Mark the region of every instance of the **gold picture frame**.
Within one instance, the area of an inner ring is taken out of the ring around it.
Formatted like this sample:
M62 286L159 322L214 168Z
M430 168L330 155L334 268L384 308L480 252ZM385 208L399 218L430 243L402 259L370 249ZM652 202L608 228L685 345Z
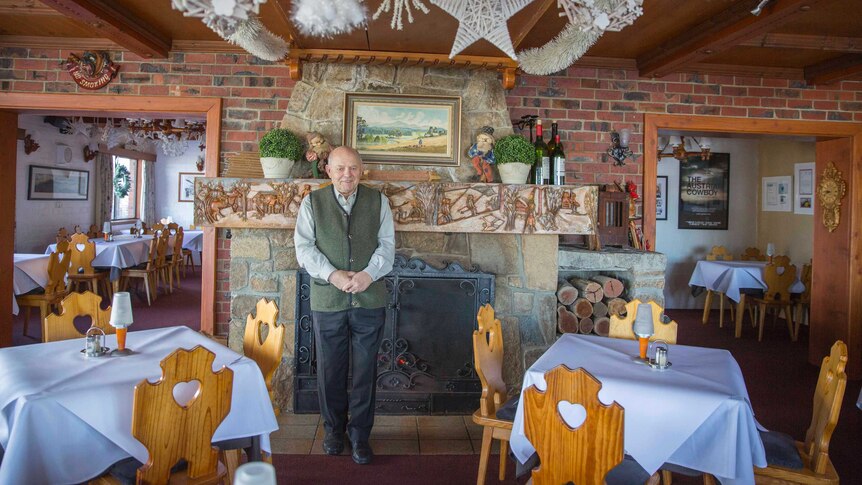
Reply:
M366 163L449 166L458 166L460 162L460 133L461 97L349 93L345 97L343 145L357 149Z

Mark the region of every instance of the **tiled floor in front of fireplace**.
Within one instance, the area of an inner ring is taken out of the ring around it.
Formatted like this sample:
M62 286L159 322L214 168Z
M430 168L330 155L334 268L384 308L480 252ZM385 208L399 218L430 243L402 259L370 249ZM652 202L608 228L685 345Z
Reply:
M474 424L470 416L376 416L371 438L371 444L375 454L388 455L478 454L481 448L482 436L482 427ZM322 442L324 435L323 425L319 415L282 414L278 418L280 429L270 435L273 454L322 454ZM492 453L499 453L498 441L494 440ZM350 454L349 442L344 453Z

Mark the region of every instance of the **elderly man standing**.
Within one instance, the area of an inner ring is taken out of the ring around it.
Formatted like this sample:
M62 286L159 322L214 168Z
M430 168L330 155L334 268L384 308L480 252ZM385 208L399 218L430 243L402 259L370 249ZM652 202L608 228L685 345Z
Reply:
M302 201L295 229L296 257L312 278L310 298L317 355L317 372L321 414L326 433L323 443L324 453L337 456L344 450L344 435L346 430L352 445L352 459L359 464L371 463L373 452L368 442L374 420L377 353L381 342L385 318L386 290L383 278L392 268L394 257L394 226L388 199L380 192L359 184L362 171L362 161L357 151L348 147L338 147L331 152L326 170L333 184L314 191ZM352 388L348 399L348 357L352 354Z

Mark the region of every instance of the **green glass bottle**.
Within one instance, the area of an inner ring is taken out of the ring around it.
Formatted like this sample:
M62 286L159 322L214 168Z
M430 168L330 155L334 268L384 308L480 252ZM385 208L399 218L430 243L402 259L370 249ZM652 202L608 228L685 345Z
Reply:
M536 161L534 165L533 172L532 183L539 185L545 185L550 184L551 179L550 170L550 153L548 147L543 138L543 129L541 120L537 120L536 131L536 140L534 144L536 155Z

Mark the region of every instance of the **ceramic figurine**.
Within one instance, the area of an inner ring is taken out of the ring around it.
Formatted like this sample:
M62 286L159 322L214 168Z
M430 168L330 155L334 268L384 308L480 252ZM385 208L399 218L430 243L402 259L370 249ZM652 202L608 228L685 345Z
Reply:
M493 136L494 129L489 126L483 126L480 130L476 137L476 143L473 144L468 151L468 156L470 156L480 182L487 183L492 183L494 178L491 166L495 164L495 160L493 150L495 140Z
M313 178L317 179L321 178L321 174L325 174L325 168L328 157L332 149L331 146L321 133L317 132L309 132L306 136L309 148L306 152L306 160L312 163Z

